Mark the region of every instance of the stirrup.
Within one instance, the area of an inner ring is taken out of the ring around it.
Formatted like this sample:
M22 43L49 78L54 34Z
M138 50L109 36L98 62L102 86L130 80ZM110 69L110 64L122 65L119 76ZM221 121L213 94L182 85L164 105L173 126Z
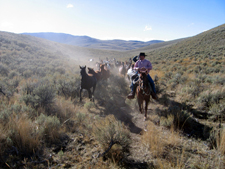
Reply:
M133 99L135 96L135 94L133 93L131 93L127 95L128 100L129 99Z
M154 100L158 101L158 96L153 92L152 91L151 95Z

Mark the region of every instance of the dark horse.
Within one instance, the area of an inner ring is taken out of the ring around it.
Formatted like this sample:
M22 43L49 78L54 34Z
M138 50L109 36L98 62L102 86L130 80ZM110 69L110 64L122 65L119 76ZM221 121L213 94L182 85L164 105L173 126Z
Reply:
M147 76L147 70L145 69L146 70L142 70L138 72L140 73L139 80L136 92L137 92L137 97L139 108L139 110L142 114L143 112L143 103L145 100L145 114L144 121L146 120L147 116L147 112L148 104L150 100L150 96L152 91L152 89L148 81Z
M95 77L92 75L87 74L86 71L86 66L82 67L80 66L81 81L80 92L80 101L82 101L81 92L82 94L82 89L86 89L87 90L89 94L89 98L91 99L92 99L92 97L94 102L94 97L93 97L97 81ZM93 86L93 91L91 94L91 89Z

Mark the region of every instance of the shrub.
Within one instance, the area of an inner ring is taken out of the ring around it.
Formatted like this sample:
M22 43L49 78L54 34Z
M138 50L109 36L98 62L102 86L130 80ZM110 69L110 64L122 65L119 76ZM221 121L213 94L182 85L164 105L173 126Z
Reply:
M18 76L18 73L14 71L11 71L9 75L9 78L12 79L14 78L12 77Z
M0 74L4 76L8 76L9 71L7 67L4 65L0 63Z
M210 108L209 111L210 115L211 113L212 115L210 118L214 120L222 120L220 119L224 120L225 118L225 99L222 100L218 103L213 104Z
M165 74L165 78L168 79L172 79L173 75L173 73L171 72L166 72Z
M32 76L33 74L34 73L30 70L27 70L23 72L23 75L26 79Z
M34 93L36 101L36 103L39 105L37 106L46 107L52 103L53 103L53 101L55 97L55 91L52 86L50 86L46 84L47 85L42 85L36 88L35 87Z
M48 84L44 84L44 85L41 84L35 88L33 88L37 85L35 84L31 85L27 85L24 89L26 92L27 90L27 95L23 96L22 99L26 104L26 105L30 105L34 108L42 107L44 108L48 108L53 103L55 96L55 91L53 87Z
M182 77L183 76L179 73L174 74L176 75L168 82L172 83L172 88L175 88L177 86L175 85L182 84L187 80L187 77L186 76Z
M84 105L85 108L89 110L96 105L92 102L90 100L88 103L87 101Z
M37 118L37 122L39 126L39 130L38 128L41 137L47 142L45 143L55 143L59 142L60 136L60 122L58 118L54 116L47 116L43 114L42 114Z
M109 152L109 151L112 147L114 144L118 145L122 147L121 152L127 152L130 144L130 137L129 132L125 126L125 125L115 119L114 116L110 115L106 117L106 118L98 120L95 127L94 128L94 134L96 138L102 146L105 151L101 154L104 155Z
M75 98L75 97L79 96L79 91L77 90L78 82L80 82L80 80L72 78L68 76L67 77L65 76L66 77L61 77L60 79L56 81L56 89L58 93L58 95L63 95L66 99L70 97L71 97L71 99Z
M28 118L33 118L36 113L32 108L23 104L19 102L15 102L14 104L7 104L7 102L2 102L2 104L0 108L0 123L5 124L7 124L11 117L12 118L13 113L14 114L18 116L16 117L21 117L22 114L26 113Z
M224 98L225 92L224 90L220 91L217 91L212 93L212 92L207 91L201 94L198 99L198 104L200 104L200 106L207 107L208 109L211 105L216 104L218 104L220 100Z
M23 156L29 157L34 154L39 152L38 151L41 149L40 145L39 136L36 131L36 127L32 121L28 119L25 115L23 115L20 117L14 116L12 117L7 125L7 129L8 133L7 134L10 140L11 146L15 146L18 151L18 155Z

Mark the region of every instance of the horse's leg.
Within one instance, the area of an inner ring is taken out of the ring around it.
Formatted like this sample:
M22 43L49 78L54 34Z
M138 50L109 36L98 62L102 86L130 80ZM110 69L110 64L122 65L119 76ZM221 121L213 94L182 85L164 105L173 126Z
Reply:
M141 98L138 98L139 111L140 111L142 115L142 103L143 105L142 101L143 102Z
M130 77L131 76L127 75L128 80L130 81Z
M147 100L149 99L145 100L145 113L144 122L147 118L147 111L149 100Z
M90 101L92 97L91 96L91 89L89 89L91 88L87 89L89 96Z
M80 86L80 103L82 100L82 94L81 96L82 92L82 88Z
M94 101L94 92L96 87L96 83L93 87L92 97L93 99L93 103Z

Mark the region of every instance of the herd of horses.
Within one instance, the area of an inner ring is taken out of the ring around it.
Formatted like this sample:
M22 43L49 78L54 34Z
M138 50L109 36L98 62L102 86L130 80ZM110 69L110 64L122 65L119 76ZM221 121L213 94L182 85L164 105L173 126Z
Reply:
M82 90L85 89L88 91L89 96L90 100L94 102L94 94L96 86L98 81L105 80L107 80L110 76L110 70L116 68L118 68L119 72L119 74L125 77L126 77L127 72L132 66L132 61L129 60L128 62L122 62L114 60L114 65L111 63L96 63L96 68L99 70L95 70L92 68L88 67L88 74L86 71L86 66L80 66L81 82L79 96L80 94L80 103L82 100ZM147 111L149 100L150 102L150 97L152 90L147 79L147 70L141 71L139 71L139 76L138 80L134 82L134 83L138 84L137 91L136 89L138 103L140 112L143 113L143 104L145 100L145 114L144 121L147 117ZM92 87L92 92L91 90Z

